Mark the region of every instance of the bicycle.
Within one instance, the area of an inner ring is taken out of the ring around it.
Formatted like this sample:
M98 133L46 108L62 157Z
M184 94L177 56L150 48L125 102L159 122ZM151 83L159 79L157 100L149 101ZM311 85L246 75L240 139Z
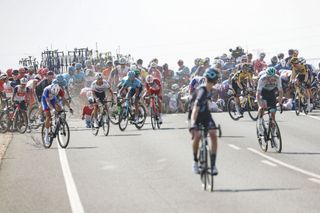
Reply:
M203 190L207 190L208 185L210 187L210 191L213 192L214 184L214 175L212 171L211 160L211 148L208 143L208 129L201 125L200 124L201 137L200 141L201 141L199 152L199 158L200 168L199 166L200 174L200 179L202 184ZM216 129L218 129L220 133L221 132L221 128L219 124ZM208 156L210 156L210 161L208 161Z
M108 108L106 103L111 102L113 101L105 101L98 107L102 107L102 110L101 108L100 112L97 117L98 126L96 126L95 128L94 123L92 118L91 126L92 134L96 136L98 135L99 129L101 126L103 130L103 134L106 136L108 136L110 127L110 120L108 112Z
M125 98L125 103L123 107L121 108L119 118L119 129L122 131L124 131L127 127L129 120L131 124L134 124L137 129L141 129L143 126L145 122L146 118L146 110L144 106L140 103L138 103L138 112L138 121L136 122L134 122L135 117L134 119L135 114L133 113L132 112L131 102L129 98Z
M26 111L22 110L19 102L15 102L14 105L11 105L10 100L10 98L6 98L4 101L6 102L7 107L1 112L0 119L0 133L4 133L8 131L14 132L16 127L18 131L18 132L22 134L26 132L28 125L28 121Z
M42 127L43 122L39 122L40 113L38 104L34 104L36 105L33 105L29 113L29 127L31 132L31 129L38 129L41 125Z
M45 122L42 126L41 132L42 140L43 144L45 148L50 148L53 142L53 139L57 137L60 147L65 149L68 146L70 138L70 133L69 126L66 120L66 112L68 111L62 110L59 112L55 112L54 118L54 122L53 123L51 118L48 136L49 138L49 144L45 144Z
M159 130L161 126L160 119L159 109L158 102L158 96L157 96L153 94L149 97L145 97L145 99L151 99L150 114L152 128L154 131L157 127Z
M268 144L269 140L270 142L271 147L275 149L276 152L281 153L282 147L282 140L280 130L278 125L277 122L272 120L271 112L271 108L267 108L267 113L265 110L264 114L261 119L262 119L262 121L263 133L260 133L259 126L259 122L257 122L256 127L257 136L259 145L262 150L262 151L266 152L268 149ZM263 116L268 114L269 118L270 119L264 121ZM283 111L282 106L280 109L280 113L284 112Z
M301 84L300 90L298 87L296 90L294 94L295 100L295 112L297 116L303 111L306 115L308 114L307 103L306 99L307 99L305 95L305 88L304 84Z
M256 121L258 118L258 104L256 100L255 99L254 93L255 92L250 92L246 91L240 95L240 113L243 114L246 110L253 121ZM237 116L236 105L235 94L234 90L229 90L228 94L232 96L227 100L227 109L229 114L232 119L236 121L240 119L240 118L241 117Z

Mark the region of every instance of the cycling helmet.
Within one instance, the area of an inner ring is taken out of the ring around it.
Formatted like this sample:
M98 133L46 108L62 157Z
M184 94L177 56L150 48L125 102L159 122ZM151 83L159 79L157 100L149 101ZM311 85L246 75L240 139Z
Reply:
M135 72L133 71L129 71L127 75L129 77L127 78L131 78L135 77Z
M50 90L52 94L56 96L56 94L57 96L60 90L60 86L57 84L52 84L51 89Z
M149 84L153 82L154 79L152 75L148 75L147 77L146 75L146 83L150 83Z
M89 104L93 104L94 102L94 98L93 97L89 97L88 100Z
M78 70L82 68L82 64L80 63L76 63L75 65L75 69Z
M7 74L4 73L0 75L0 80L3 80L7 78Z
M125 58L120 58L119 62L120 64L121 65L125 65L127 63Z
M28 79L26 78L22 78L20 81L21 86L22 85L26 85L28 81Z
M17 70L13 70L12 74L16 76L19 75L19 71Z
M63 83L64 79L65 78L61 75L63 74L58 74L56 77L56 79L59 84Z
M75 67L74 66L70 66L68 69L69 72L71 73L75 72Z
M211 68L209 68L205 71L204 75L207 79L212 80L217 80L218 78L218 74L216 73L218 73L215 69Z
M306 59L302 57L299 57L298 59L300 64L306 64Z
M60 83L57 79L54 79L52 82L52 84L57 84L62 87L66 87L67 86L67 82L64 78Z
M102 73L97 73L95 77L96 77L97 80L99 80L103 79L103 77Z
M276 69L273 67L268 67L266 70L266 75L270 77L275 75L276 73Z
M139 76L140 74L140 70L139 69L135 69L134 72L135 72L135 76Z
M290 61L291 64L298 64L299 63L299 59L296 57L292 57Z

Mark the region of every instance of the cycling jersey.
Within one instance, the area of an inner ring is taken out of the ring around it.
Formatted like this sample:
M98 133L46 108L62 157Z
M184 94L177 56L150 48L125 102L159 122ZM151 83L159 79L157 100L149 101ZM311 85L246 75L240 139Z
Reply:
M93 91L99 93L106 92L109 88L110 90L110 84L107 82L109 81L103 80L103 83L100 85L97 84L97 80L95 80L91 85L92 92Z
M12 100L19 102L26 101L27 96L29 92L30 91L28 87L25 86L23 89L21 85L19 85L15 87L13 92L13 96L15 98Z
M189 89L190 93L193 93L203 82L204 84L204 80L205 78L201 76L196 76L192 78L189 84Z
M152 94L152 93L157 94L161 91L161 84L159 79L154 79L152 83L148 84L147 82L146 87L147 91Z
M303 65L302 68L299 69L294 67L293 65L292 67L292 71L293 71L298 75L306 75L308 71L308 69L306 65Z
M123 87L130 87L132 89L142 88L142 84L140 80L136 78L135 79L133 82L129 79L127 78L123 83Z
M85 79L85 74L83 70L81 70L78 74L77 70L73 76L73 80L74 78L75 83L80 83L84 81Z
M278 88L278 90L282 90L282 87L280 77L277 75L276 75L272 77L268 77L265 73L259 80L258 82L257 91L261 93L262 89L264 89L270 91L275 90L273 89Z
M232 78L232 80L236 82L241 83L246 79L251 80L252 78L252 73L248 72L249 71L245 72L241 70L239 71L237 71L235 75Z
M42 95L41 102L42 108L44 112L46 112L50 110L49 106L47 102L47 100L48 98L52 106L55 106L58 100L58 97L64 97L64 90L62 89L61 88L57 96L53 95L51 92L51 87L54 85L50 85L46 87L45 87Z

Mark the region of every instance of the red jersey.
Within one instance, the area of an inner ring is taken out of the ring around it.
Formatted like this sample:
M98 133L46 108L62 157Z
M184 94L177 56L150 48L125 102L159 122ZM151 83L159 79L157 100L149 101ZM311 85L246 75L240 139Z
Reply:
M161 91L161 83L159 79L155 78L151 84L146 84L146 88L149 93L157 93Z
M91 116L92 113L94 109L92 106L92 108L88 105L84 107L83 110L82 116L83 114L83 116L88 115L86 116Z

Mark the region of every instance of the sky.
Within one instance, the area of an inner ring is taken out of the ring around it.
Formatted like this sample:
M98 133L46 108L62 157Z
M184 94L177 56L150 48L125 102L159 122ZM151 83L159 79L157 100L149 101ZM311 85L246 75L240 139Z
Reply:
M289 48L298 49L301 56L308 58L320 58L320 24L319 11L320 1L316 0L240 0L157 0L36 0L0 0L0 69L18 68L19 59L30 55L34 56L40 60L41 52L47 49L71 50L75 48L88 47L95 50L97 43L99 52L111 51L115 53L118 48L123 55L130 53L136 59L141 58L145 61L145 65L153 58L158 58L160 64L168 63L170 68L177 70L177 59L183 59L188 67L193 66L193 60L198 57L208 57L213 58L228 52L229 48L240 46L257 56L259 52L263 51L267 53L267 59L280 52L287 54Z

